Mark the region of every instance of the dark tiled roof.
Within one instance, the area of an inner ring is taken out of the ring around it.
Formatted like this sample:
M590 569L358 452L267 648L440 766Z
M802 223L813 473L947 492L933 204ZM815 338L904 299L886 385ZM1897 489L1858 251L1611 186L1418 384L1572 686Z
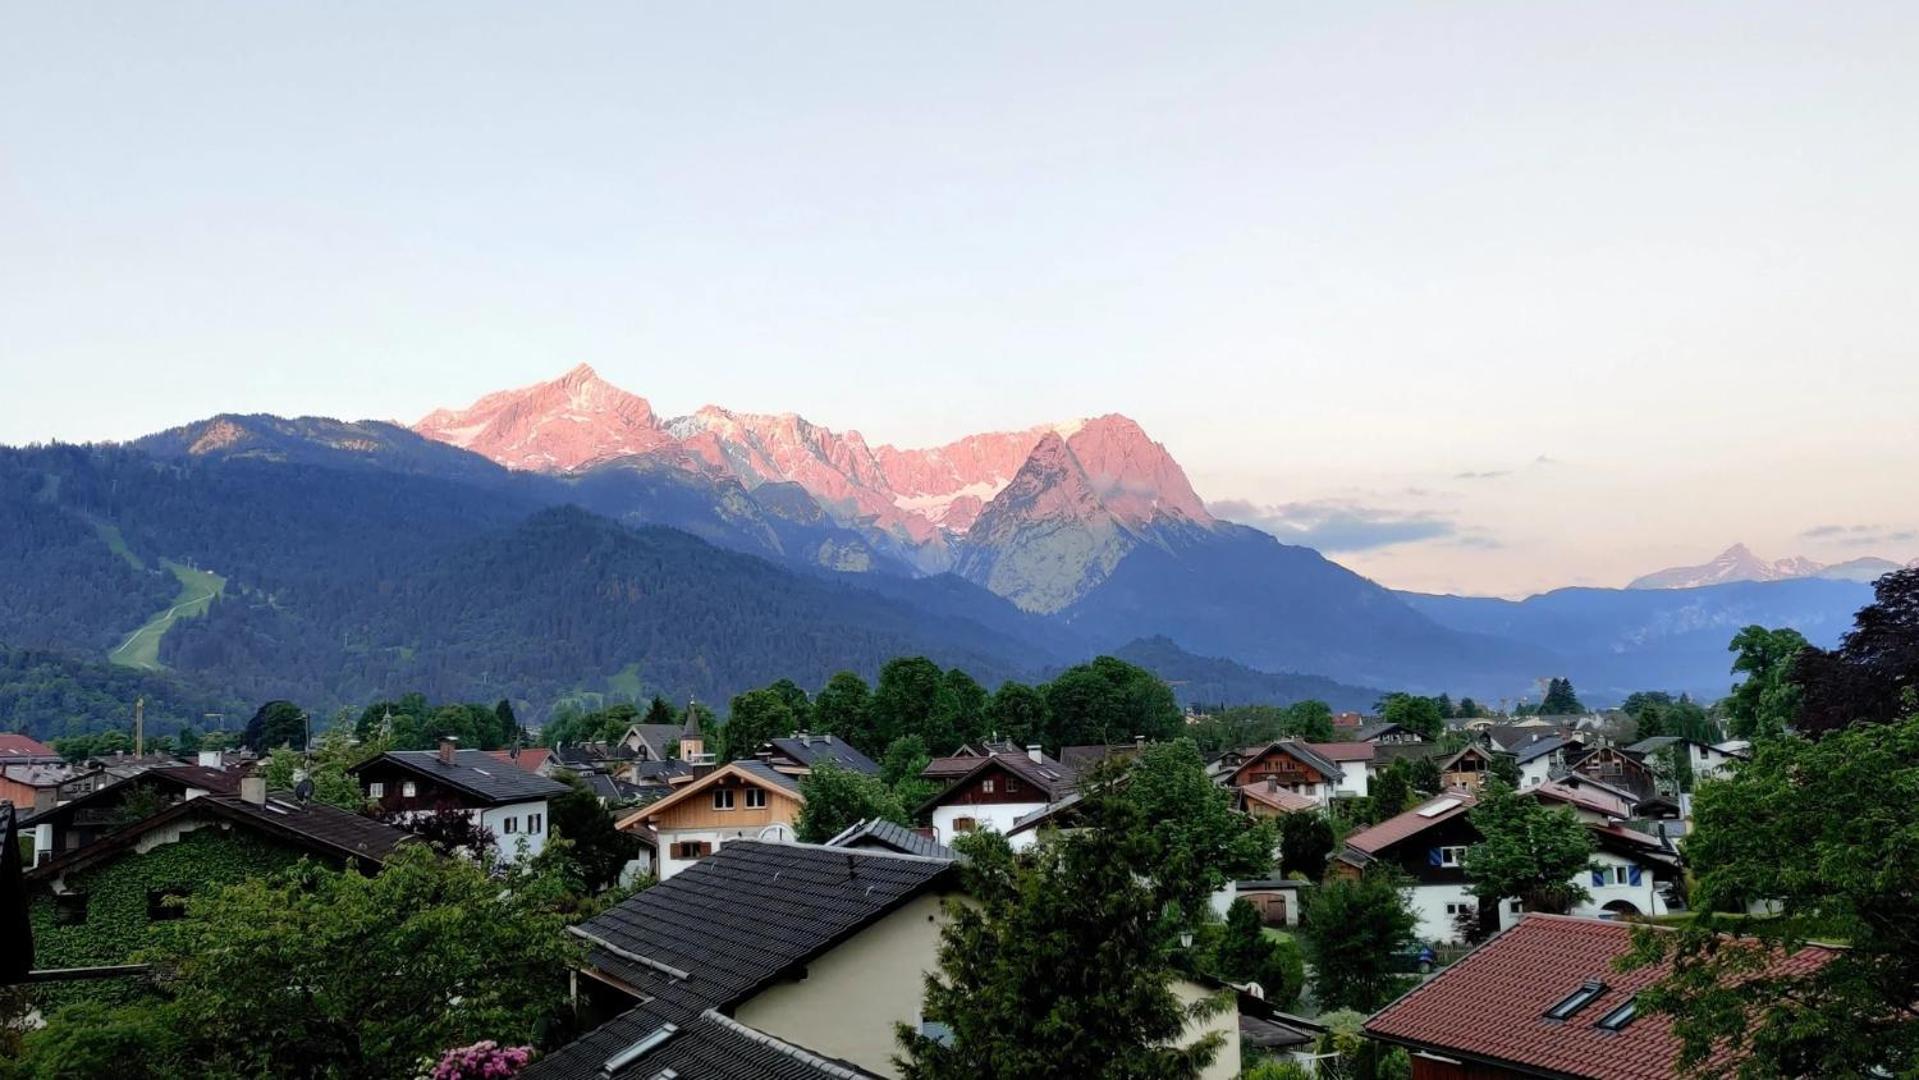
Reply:
M1647 754L1664 749L1676 743L1686 742L1683 738L1675 736L1656 736L1640 740L1623 748L1627 753L1642 757Z
M147 778L176 784L183 788L196 788L215 793L237 793L241 778L241 771L218 769L196 765L181 765L154 769L135 778L135 783Z
M1441 823L1466 813L1477 803L1472 793L1455 789L1430 799L1402 813L1352 835L1346 839L1346 846L1369 855L1376 854L1391 846Z
M1523 764L1558 750L1574 745L1567 740L1557 736L1550 736L1521 744L1514 748L1508 748L1508 752L1512 753L1519 764Z
M753 1078L757 1080L860 1080L876 1076L843 1061L827 1058L735 1021L716 1010L709 1010L683 1028L675 1037L618 1076L657 1077L669 1070L678 1077Z
M1572 728L1564 726L1546 725L1497 725L1486 729L1485 733L1495 746L1510 752L1530 742L1549 737L1565 738L1571 734Z
M1062 747L1058 760L1061 765L1077 774L1110 757L1136 755L1144 745L1140 741L1120 744L1100 744Z
M865 849L883 849L900 853L935 858L952 859L956 855L951 849L916 831L880 818L858 822L828 842L826 846Z
M996 752L973 760L972 769L952 779L944 790L925 802L917 811L924 813L942 804L947 797L971 780L975 775L996 767L1005 769L1032 786L1050 802L1064 798L1072 792L1076 783L1076 774L1059 763L1042 755L1042 760L1035 762L1025 751L1011 752Z
M867 775L877 775L880 771L878 765L856 748L831 735L798 735L773 739L771 744L778 753L809 768L824 763L829 763Z
M637 781L654 784L666 784L670 778L693 774L693 767L682 761L675 759L658 761L635 761L629 767Z
M634 724L629 727L629 733L636 731L647 744L657 753L664 755L671 748L677 748L682 734L682 727L678 724Z
M1596 1028L1595 1022L1668 973L1666 963L1622 973L1613 969L1613 960L1631 950L1632 924L1529 913L1517 923L1372 1017L1366 1024L1367 1034L1452 1056L1465 1056L1546 1075L1607 1078L1611 1080L1663 1080L1675 1074L1673 1063L1679 1047L1666 1017L1642 1013L1618 1032ZM1589 979L1605 984L1605 992L1566 1020L1550 1020L1544 1015ZM1804 974L1822 966L1833 953L1816 945L1776 959L1774 973Z
M757 778L777 785L789 791L798 792L800 788L800 778L779 771L766 762L755 760L744 760L731 763L739 768Z
M622 802L639 798L654 787L634 784L619 780L609 775L601 773L582 774L579 778L598 798L614 802Z
M685 1029L709 1009L730 1007L917 896L945 885L954 872L952 862L864 850L736 840L666 881L633 896L574 929L588 944L588 965L647 999L645 1003L538 1061L521 1075L531 1080L598 1077L606 1060L669 1021ZM635 1062L631 1076L655 1076Z
M970 772L982 758L996 754L1025 754L1027 750L1008 741L986 741L977 746L964 745L951 755L933 758L921 773L924 778L938 780L949 780ZM1042 752L1042 761L1057 767L1062 763Z
M371 761L354 767L356 773L376 762L391 762L490 804L502 804L556 797L568 791L566 785L497 761L488 752L479 750L457 750L452 764L442 762L437 751L390 751Z
M1247 1013L1239 1015L1239 1032L1242 1043L1266 1050L1283 1049L1287 1050L1310 1045L1318 1038L1318 1033L1308 1029L1296 1028L1277 1020L1269 1020Z
M1400 724L1388 722L1379 722L1363 726L1352 734L1355 740L1368 742L1395 731L1405 730Z

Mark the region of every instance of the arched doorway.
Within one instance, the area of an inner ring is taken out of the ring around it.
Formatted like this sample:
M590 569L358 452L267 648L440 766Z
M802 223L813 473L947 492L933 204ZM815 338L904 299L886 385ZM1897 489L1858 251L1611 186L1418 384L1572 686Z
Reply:
M1642 914L1635 904L1625 900L1615 900L1604 904L1602 910L1620 918L1636 917Z

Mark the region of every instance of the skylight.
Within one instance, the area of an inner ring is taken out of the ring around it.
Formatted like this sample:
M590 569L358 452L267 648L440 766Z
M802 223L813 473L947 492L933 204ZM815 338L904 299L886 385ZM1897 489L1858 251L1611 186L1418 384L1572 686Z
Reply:
M1569 1019L1604 993L1606 989L1605 984L1598 980L1589 980L1545 1013L1547 1019L1563 1021Z
M1429 818L1434 817L1461 805L1461 799L1449 797L1440 799L1417 811L1418 816Z
M652 1031L624 1050L608 1058L602 1066L602 1073L609 1075L616 1074L632 1064L673 1037L679 1031L674 1023L667 1023Z
M1636 1016L1636 998L1630 998L1597 1020L1594 1027L1609 1031L1619 1031L1626 1027Z

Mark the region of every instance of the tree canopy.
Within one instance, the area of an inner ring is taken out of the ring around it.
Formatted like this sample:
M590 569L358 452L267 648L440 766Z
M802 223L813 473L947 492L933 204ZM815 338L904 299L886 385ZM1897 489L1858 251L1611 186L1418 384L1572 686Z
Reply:
M1393 997L1403 981L1394 971L1393 957L1413 943L1417 918L1406 905L1399 878L1388 867L1376 866L1358 877L1332 876L1311 892L1301 921L1306 957L1315 970L1314 997L1323 1008L1351 1008L1369 1012Z
M823 843L860 821L878 818L904 825L909 823L907 811L882 779L823 762L801 780L800 788L805 800L796 825L797 838L804 843Z
M1796 659L1809 646L1803 636L1791 629L1767 629L1756 625L1747 627L1733 638L1728 649L1737 654L1731 670L1747 677L1734 687L1724 703L1731 734L1745 740L1777 734L1796 723L1799 706L1800 688L1791 678Z
M1594 847L1589 830L1565 807L1551 807L1496 780L1489 780L1468 816L1483 839L1468 849L1464 868L1474 895L1485 901L1498 901L1517 896L1528 911L1564 914L1590 895L1578 880L1591 863Z

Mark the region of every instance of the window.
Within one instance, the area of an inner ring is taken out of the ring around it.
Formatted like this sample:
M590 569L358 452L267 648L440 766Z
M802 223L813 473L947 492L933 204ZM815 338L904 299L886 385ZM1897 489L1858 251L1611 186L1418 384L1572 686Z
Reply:
M183 903L191 890L183 886L171 886L147 891L147 916L150 922L165 921L183 918L186 914Z
M760 809L767 807L767 794L764 789L750 788L745 791L745 807L751 809Z
M1545 1018L1553 1020L1564 1020L1568 1019L1603 994L1607 987L1600 980L1589 980L1545 1013Z
M735 793L733 789L715 789L712 794L712 805L714 810L727 811L735 809Z
M1468 847L1461 845L1443 846L1439 848L1440 856L1440 865L1446 867L1457 867L1463 865Z
M1021 791L1020 782L1017 778L1008 777L1006 781L1006 787L1005 789L1007 793L1015 793Z
M1509 913L1516 916L1522 914L1523 910L1523 902L1519 900L1510 900L1508 903L1508 909Z
M516 817L506 817L503 822L503 832L506 834L513 834L518 832L519 819Z
M961 817L955 819L953 823L953 829L955 833L969 833L974 832L977 828L977 823L975 819L970 817Z
M531 834L537 834L542 832L543 828L543 815L539 814L529 814L527 820L527 832Z
M1454 917L1465 914L1477 914L1477 907L1476 903L1458 902L1450 902L1445 905L1446 914L1450 917Z
M981 786L981 792L988 794L995 793L995 780L990 778L982 781Z
M89 896L85 893L58 894L54 898L54 926L74 926L85 925L87 921Z
M684 860L696 860L711 853L712 847L711 842L701 841L681 841L674 845L674 857Z
M385 794L385 784L382 782L373 782L369 784L369 794L371 798L378 799L383 798Z
M1636 999L1630 998L1604 1015L1595 1023L1595 1027L1608 1031L1620 1031L1630 1023L1636 1014Z
M415 781L403 781L401 792L403 798L414 798L417 794L417 787Z

